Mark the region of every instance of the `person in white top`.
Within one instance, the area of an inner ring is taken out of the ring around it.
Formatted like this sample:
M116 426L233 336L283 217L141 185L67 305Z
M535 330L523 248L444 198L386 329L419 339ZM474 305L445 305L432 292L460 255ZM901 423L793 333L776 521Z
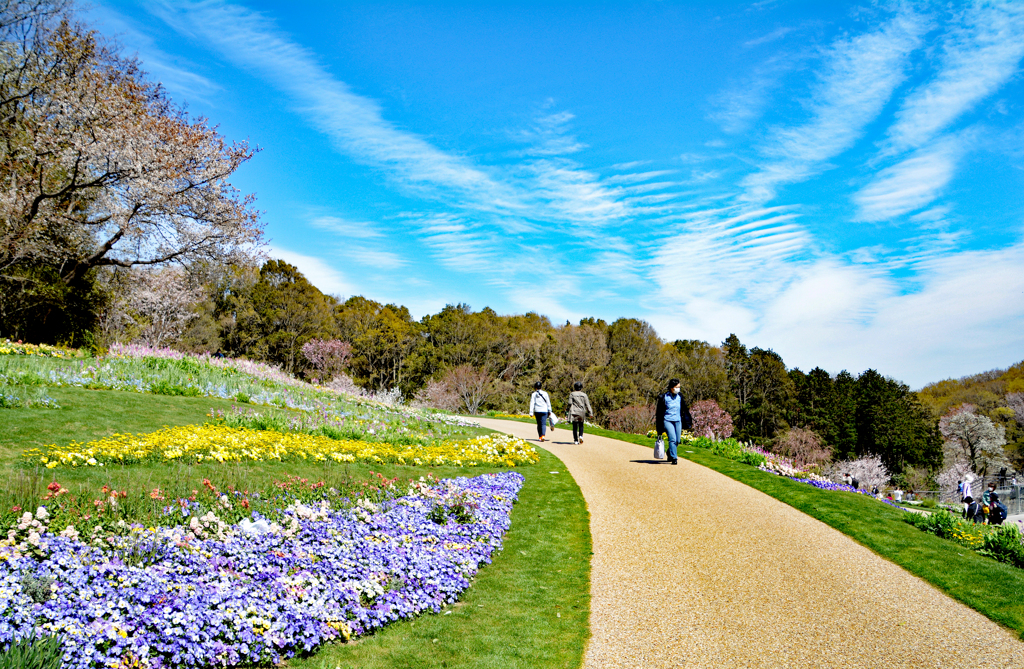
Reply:
M535 389L530 398L530 402L529 413L535 416L537 423L537 428L539 441L544 442L546 433L548 416L552 410L550 399L547 393L541 389L543 384L539 381L534 384Z

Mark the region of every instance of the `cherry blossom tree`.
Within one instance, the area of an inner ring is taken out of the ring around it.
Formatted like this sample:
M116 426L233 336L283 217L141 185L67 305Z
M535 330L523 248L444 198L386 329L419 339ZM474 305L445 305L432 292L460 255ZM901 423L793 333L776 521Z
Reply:
M440 380L429 380L424 388L417 392L414 397L413 406L420 407L428 407L453 412L458 410L461 404L460 397L444 382Z
M317 378L323 382L329 381L345 370L348 362L352 355L352 347L350 343L335 339L327 340L312 338L300 348L303 355L313 367Z
M821 438L811 430L797 427L788 430L776 440L772 450L791 459L796 467L801 469L812 465L821 465L830 461L830 451L822 442Z
M158 265L172 261L202 260L229 262L248 258L261 240L262 229L250 197L242 197L227 180L254 152L244 143L228 144L204 118L193 119L171 101L159 85L147 80L137 61L122 57L95 33L75 22L62 2L8 2L22 10L0 28L5 53L0 80L0 175L0 273L10 273L21 263L44 263L58 267L60 278L70 284L98 266L132 267Z
M880 489L887 485L891 479L891 475L880 456L867 455L856 459L834 463L826 470L826 476L836 482L841 482L844 474L849 474L857 481L860 488L869 490L877 485Z
M156 348L175 344L190 323L199 316L197 306L206 296L202 287L193 282L184 269L177 267L159 269L135 270L112 272L107 279L106 290L113 295L99 315L100 344L108 347L113 344L137 342Z
M963 404L951 409L939 420L939 430L944 440L943 448L944 460L947 465L958 462L967 462L972 472L982 475L996 470L1009 464L1003 447L1005 443L1005 427L996 425L987 417L976 413L977 407L971 404Z
M692 430L694 435L716 439L729 438L733 432L733 423L731 415L723 409L713 400L702 400L694 403L689 409L693 420Z
M1014 411L1016 421L1019 425L1024 426L1024 393L1018 393L1020 392L1007 394L1005 399L1007 407Z
M175 343L190 322L199 316L194 306L205 296L201 287L191 285L185 271L179 268L173 267L155 271L136 271L136 277L129 303L130 309L135 312L142 325L139 340L146 345L157 348Z
M940 473L935 476L935 480L939 487L941 499L958 503L960 499L957 493L958 483L965 481L972 472L970 464L963 460L958 460L947 464L947 465Z

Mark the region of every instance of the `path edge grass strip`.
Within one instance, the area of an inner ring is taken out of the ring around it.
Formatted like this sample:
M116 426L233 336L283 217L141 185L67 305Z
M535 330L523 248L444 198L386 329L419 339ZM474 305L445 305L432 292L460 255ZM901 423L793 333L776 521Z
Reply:
M760 491L834 528L878 555L900 566L951 597L1015 632L1024 641L1024 571L976 553L952 542L921 531L903 520L905 512L861 494L827 491L718 456L695 447L691 454L682 444L678 455ZM654 438L588 427L588 433L653 448ZM510 419L519 422L533 422L528 419Z

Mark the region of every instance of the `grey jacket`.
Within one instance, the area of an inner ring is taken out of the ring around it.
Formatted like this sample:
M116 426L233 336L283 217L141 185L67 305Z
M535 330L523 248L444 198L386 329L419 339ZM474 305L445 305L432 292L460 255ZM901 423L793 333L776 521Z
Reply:
M584 420L588 415L593 416L594 414L590 404L589 399L585 392L581 391L573 391L569 397L569 415L574 420Z

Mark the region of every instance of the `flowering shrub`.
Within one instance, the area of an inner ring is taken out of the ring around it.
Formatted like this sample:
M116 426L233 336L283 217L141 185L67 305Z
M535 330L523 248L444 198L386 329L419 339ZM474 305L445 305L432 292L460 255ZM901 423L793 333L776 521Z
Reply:
M301 350L303 355L312 365L317 376L320 380L327 381L343 371L352 355L352 347L350 343L334 339L330 340L325 340L314 338L303 345Z
M655 405L631 405L608 413L608 426L610 430L633 434L645 434L655 418Z
M31 556L10 541L0 542L0 644L6 645L38 633L63 635L64 667L197 667L273 664L331 641L365 634L395 620L439 609L455 601L481 566L501 547L512 507L524 480L516 473L501 473L437 482L416 482L403 497L341 510L294 504L283 510L281 525L262 518L229 526L207 517L212 531L132 526L120 537L105 537L94 543L38 530L38 554ZM132 546L148 556L145 564L131 564L115 556ZM444 515L444 524L430 519Z
M875 487L882 488L886 486L892 477L882 461L880 456L868 455L854 460L833 463L824 473L833 481L841 481L844 474L849 474L852 478L856 479L861 487L868 489Z
M831 459L831 452L823 443L820 437L811 430L797 427L788 430L779 437L772 448L779 453L790 458L797 467L817 466L829 463Z
M723 409L713 400L701 400L693 404L690 408L693 424L692 430L695 435L715 439L729 438L733 432L733 421L731 415Z
M506 435L494 434L467 440L443 440L428 444L399 445L362 441L338 440L323 436L208 425L165 428L149 434L113 436L83 444L74 442L67 446L49 445L45 450L29 449L24 454L51 469L60 466L103 466L109 464L131 464L147 460L200 462L275 461L299 460L469 466L486 465L513 466L539 462L539 456L534 448L523 440Z

